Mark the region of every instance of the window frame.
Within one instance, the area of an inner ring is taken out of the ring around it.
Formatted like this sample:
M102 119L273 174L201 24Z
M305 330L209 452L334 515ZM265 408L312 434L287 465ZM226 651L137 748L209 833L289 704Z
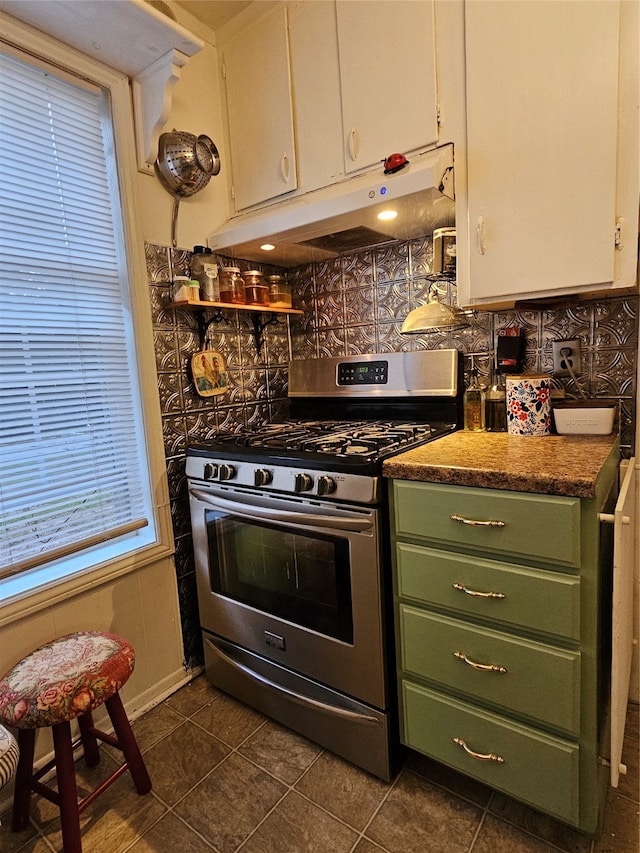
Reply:
M0 581L0 626L100 584L105 583L173 554L174 549L159 398L157 390L153 333L142 228L136 193L138 177L130 82L127 76L0 12L0 40L11 52L25 59L53 66L61 72L107 89L110 96L117 179L120 196L124 253L128 272L130 301L132 317L134 355L140 382L140 401L151 487L156 536L155 541L118 557L33 585L33 579L39 570L32 570L10 576Z

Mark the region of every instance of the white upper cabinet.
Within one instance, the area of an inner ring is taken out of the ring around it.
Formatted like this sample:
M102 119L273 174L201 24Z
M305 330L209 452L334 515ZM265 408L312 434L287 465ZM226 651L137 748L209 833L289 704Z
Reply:
M223 47L235 207L237 212L296 190L303 193L332 184L349 174L379 165L389 154L433 147L438 140L434 0L370 0L366 2L295 0L280 4L241 29Z
M297 186L297 175L294 140L286 12L284 6L277 6L250 24L230 40L223 48L223 64L226 87L233 191L236 211L295 190Z
M468 215L459 225L459 302L465 305L500 303L508 300L593 291L614 286L616 261L616 206L618 129L617 125L620 9L617 2L578 3L566 0L544 3L527 0L506 3L495 0L472 1L465 5L467 138L466 143L467 186L458 197L458 203L467 195Z
M436 55L434 33L434 0L371 0L365 3L354 0L338 0L336 6L342 100L345 168L347 173L370 167L396 152L407 153L438 142L436 70Z

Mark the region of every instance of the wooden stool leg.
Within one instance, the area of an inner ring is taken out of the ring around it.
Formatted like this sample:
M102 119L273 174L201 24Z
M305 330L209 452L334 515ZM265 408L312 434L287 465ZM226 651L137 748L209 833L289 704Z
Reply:
M52 730L56 763L63 846L65 853L82 853L79 813L70 722L63 722L52 726Z
M100 761L100 757L97 739L92 731L94 724L91 711L78 718L81 739L84 749L84 756L85 762L88 767L95 767Z
M15 776L12 824L13 831L20 831L28 825L30 812L31 794L31 780L33 769L33 764L35 740L35 729L19 729L18 734L19 758Z
M114 727L115 733L126 760L138 793L142 795L147 793L151 790L152 784L127 716L118 693L117 693L104 702Z

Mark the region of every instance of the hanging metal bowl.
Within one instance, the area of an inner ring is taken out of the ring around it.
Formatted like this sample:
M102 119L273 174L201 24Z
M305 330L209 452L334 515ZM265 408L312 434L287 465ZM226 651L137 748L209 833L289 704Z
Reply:
M172 246L177 247L177 221L180 199L194 195L206 186L211 178L220 172L220 157L216 146L208 136L202 134L198 136L190 133L174 130L160 135L158 157L156 163L158 177L167 190L174 195L171 226Z
M174 130L168 133L161 134L159 141L159 151L157 161L158 174L165 187L173 194L180 197L189 197L206 187L211 177L220 173L220 157L216 146L208 136L202 134L198 136L193 134Z

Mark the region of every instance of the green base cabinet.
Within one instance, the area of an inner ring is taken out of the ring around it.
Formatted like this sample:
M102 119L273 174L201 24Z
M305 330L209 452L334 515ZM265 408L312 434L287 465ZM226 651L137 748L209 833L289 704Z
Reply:
M392 481L391 495L395 612L401 739L405 745L509 795L590 835L599 830L607 773L601 745L606 733L606 692L609 677L605 636L610 605L610 542L597 514L608 510L616 492L618 449L616 444L597 481L595 498L586 499L401 480Z

